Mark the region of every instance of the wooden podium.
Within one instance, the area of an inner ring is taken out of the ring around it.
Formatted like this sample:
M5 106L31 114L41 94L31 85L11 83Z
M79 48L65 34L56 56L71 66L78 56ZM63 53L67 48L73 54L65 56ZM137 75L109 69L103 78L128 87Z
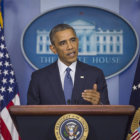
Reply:
M11 116L21 137L22 140L56 140L54 132L54 129L56 121L63 115L69 113L73 113L77 114L81 116L87 121L89 128L89 134L87 140L125 140L130 124L132 118L134 114L135 110L134 106L126 105L73 105L29 105L27 106L12 106L9 110Z

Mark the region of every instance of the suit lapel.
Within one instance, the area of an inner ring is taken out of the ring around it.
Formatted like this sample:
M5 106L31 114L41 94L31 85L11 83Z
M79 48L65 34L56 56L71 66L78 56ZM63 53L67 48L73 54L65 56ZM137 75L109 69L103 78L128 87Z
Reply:
M63 91L61 82L60 77L58 66L56 61L50 70L50 76L49 74L50 83L52 86L54 93L54 97L56 100L57 104L65 104L65 100L64 93Z
M72 96L72 104L80 104L81 103L83 99L82 100L81 93L82 93L84 89L84 85L86 81L85 77L86 79L86 76L84 70L82 67L81 63L78 61L77 62L76 71L75 75L75 79L73 91Z

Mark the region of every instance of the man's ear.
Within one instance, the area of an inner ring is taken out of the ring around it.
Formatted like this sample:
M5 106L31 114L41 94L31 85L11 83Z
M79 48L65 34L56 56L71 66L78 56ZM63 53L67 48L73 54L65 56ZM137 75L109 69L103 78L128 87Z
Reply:
M50 47L51 51L55 54L57 54L57 53L56 49L54 45L50 45Z

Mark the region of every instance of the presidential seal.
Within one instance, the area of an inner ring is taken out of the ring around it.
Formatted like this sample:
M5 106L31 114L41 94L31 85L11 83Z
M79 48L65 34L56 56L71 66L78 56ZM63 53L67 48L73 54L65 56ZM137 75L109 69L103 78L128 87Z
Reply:
M89 131L88 125L84 118L78 115L74 114L66 114L59 118L57 122L56 121L55 130L55 135L57 140L86 140L88 135L88 131Z

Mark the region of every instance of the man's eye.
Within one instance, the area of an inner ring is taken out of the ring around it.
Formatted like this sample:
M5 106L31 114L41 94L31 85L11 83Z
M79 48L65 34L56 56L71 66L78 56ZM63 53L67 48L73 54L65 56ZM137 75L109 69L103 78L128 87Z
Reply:
M63 41L59 43L61 46L67 44L65 43L67 42Z
M76 41L76 38L72 38L71 41L74 42Z

